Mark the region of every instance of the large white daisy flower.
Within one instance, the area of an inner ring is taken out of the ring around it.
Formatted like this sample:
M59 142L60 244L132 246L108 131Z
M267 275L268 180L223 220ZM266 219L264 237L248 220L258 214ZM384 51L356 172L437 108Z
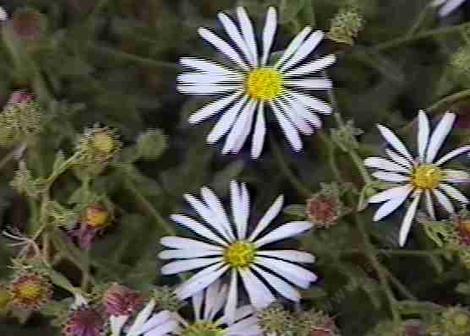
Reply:
M235 319L232 324L228 318L221 313L227 299L227 291L228 289L226 285L221 285L220 281L216 281L204 291L200 291L192 297L192 301L194 313L194 319L190 321L180 318L180 322L182 326L177 334L183 336L204 336L208 335L217 336L261 336L262 332L257 323L257 318L254 314L253 308L249 305L238 308L235 312Z
M176 314L168 311L162 311L158 313L154 313L154 309L156 304L155 300L151 299L147 304L138 314L128 328L126 325L130 316L126 315L118 316L111 316L109 321L111 332L111 336L165 336L175 334L179 329L179 322Z
M462 4L467 0L434 0L432 4L435 6L440 6L439 13L441 17L449 15L449 14L455 10Z
M202 269L179 287L176 292L180 299L186 299L201 291L227 273L230 280L225 316L233 319L239 299L238 286L240 277L251 303L257 309L264 308L275 300L272 290L260 279L262 279L278 293L289 300L299 301L300 295L293 285L306 289L317 277L311 272L296 264L301 263L311 263L315 260L311 254L295 250L273 250L265 247L269 244L304 233L312 227L311 223L304 221L289 222L276 228L268 233L264 232L281 210L283 205L283 195L279 196L255 226L253 230L249 230L250 197L246 185L232 181L230 187L232 216L228 217L218 197L207 186L201 189L201 199L185 194L185 198L203 221L199 221L188 216L179 214L171 217L177 223L189 229L202 238L204 241L179 237L163 237L160 244L172 249L160 253L160 259L181 259L167 264L161 270L163 274L174 274L198 269Z
M435 218L434 198L448 213L454 213L454 208L449 197L465 205L469 202L467 198L451 184L456 183L470 182L470 174L463 171L443 168L443 164L459 155L470 151L470 145L458 148L437 159L437 155L445 140L451 130L456 118L454 113L446 113L431 134L430 123L426 114L421 110L418 115L418 129L417 142L418 156L414 158L397 136L390 130L382 125L378 125L379 130L391 148L386 149L387 159L378 157L369 157L364 161L366 166L379 170L371 174L377 179L396 184L396 186L372 196L369 200L370 203L385 203L375 212L374 221L378 221L390 214L408 199L412 199L401 225L399 236L399 243L401 247L405 244L409 231L420 201L424 197L426 210L431 218Z
M318 73L335 62L335 55L330 55L310 61L309 57L322 40L324 34L320 31L313 32L311 27L304 28L292 41L279 59L273 61L269 58L277 27L277 14L274 8L269 8L262 35L262 53L259 49L253 26L244 8L240 7L236 10L238 23L224 13L219 13L218 17L230 41L230 44L206 28L199 28L199 35L221 53L228 61L226 65L196 57L183 57L180 62L183 66L191 70L178 77L178 90L184 94L216 96L216 100L192 114L189 119L190 123L195 124L203 121L217 114L221 116L206 139L211 145L227 135L222 153L238 153L245 143L250 133L252 133L251 155L254 159L260 156L264 143L266 131L265 111L268 106L275 117L292 148L296 151L302 150L302 143L299 133L309 135L313 133L315 128L321 128L321 122L316 113L331 114L331 106L312 96L312 91L325 90L332 88L330 80L324 78Z

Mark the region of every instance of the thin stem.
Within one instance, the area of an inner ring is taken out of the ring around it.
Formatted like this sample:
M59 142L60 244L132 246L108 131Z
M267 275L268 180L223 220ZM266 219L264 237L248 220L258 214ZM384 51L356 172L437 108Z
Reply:
M430 9L430 4L427 4L420 12L416 19L414 23L410 28L405 36L407 37L411 37L412 36L418 31L420 27L424 22L428 13L429 7Z
M15 156L19 148L15 147L4 156L0 161L0 170L4 168L4 166L10 162Z
M468 98L470 98L470 89L468 89L450 95L443 98L427 108L427 111L431 114L436 114L441 111L447 110L451 105L461 100Z
M382 249L378 249L377 252L386 255L407 256L429 257L429 254L444 254L448 252L445 250L440 249L428 250L414 250Z
M383 267L384 271L388 277L390 281L395 287L403 296L409 300L417 301L417 299L408 289L394 274L390 272L387 268Z
M270 138L270 142L273 154L276 161L283 175L287 178L290 183L301 195L305 197L309 197L312 195L312 191L306 187L304 183L299 180L290 169L288 165L285 161L279 146L272 136Z

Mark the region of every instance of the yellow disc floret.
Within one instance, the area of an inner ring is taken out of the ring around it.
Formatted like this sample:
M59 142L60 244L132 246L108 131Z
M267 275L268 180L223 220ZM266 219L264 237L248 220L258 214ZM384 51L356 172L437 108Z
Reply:
M256 253L256 247L252 243L245 241L236 241L229 246L226 250L224 255L224 259L227 264L234 268L242 268L247 267L253 263Z
M247 93L252 99L264 101L268 101L273 99L280 95L282 91L283 87L283 80L282 76L280 72L273 68L266 68L259 68L252 71L248 74L246 82L246 89Z
M412 176L412 182L415 187L421 189L434 189L438 187L443 178L443 174L440 168L436 166L429 164L424 164L417 167L414 172Z

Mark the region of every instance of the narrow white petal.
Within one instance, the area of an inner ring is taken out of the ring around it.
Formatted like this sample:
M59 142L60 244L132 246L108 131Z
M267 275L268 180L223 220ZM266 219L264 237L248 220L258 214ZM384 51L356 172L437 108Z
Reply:
M389 172L378 171L371 174L373 176L378 179L389 182L407 182L411 179L410 178L409 176L405 176L397 173Z
M216 242L221 245L226 246L227 244L222 238L197 221L185 215L180 215L176 214L171 216L172 220L188 228L195 233L203 237Z
M202 319L202 310L204 298L204 291L200 291L191 296L191 299L194 313L194 317L196 321L198 321Z
M401 141L391 130L386 127L381 125L377 125L378 128L382 135L385 139L396 151L402 155L407 159L413 163L413 159L409 152L405 146Z
M437 126L434 130L430 138L429 143L426 154L426 162L430 163L434 162L436 156L441 147L448 135L451 130L457 116L453 113L445 113Z
M417 207L419 203L421 197L421 193L418 193L407 210L403 221L400 228L399 237L399 244L402 248L405 245L411 226L412 223L416 213Z
M235 75L235 76L239 74L239 72L230 69L223 66L212 61L197 58L189 57L181 58L180 63L184 66L192 68L201 71L205 73L209 73L217 75L226 75L228 76Z
M250 113L248 114L248 118L246 119L245 124L242 129L243 129L239 136L235 142L231 151L233 153L238 153L245 144L248 138L248 137L252 130L253 126L253 122L255 115L257 107L258 102L254 101L253 100L251 108L250 109Z
M130 317L126 315L122 315L120 316L110 316L109 321L110 319L110 326L111 336L119 336L121 335L121 331L124 326Z
M179 329L179 325L178 321L174 320L170 320L158 326L158 328L149 331L142 336L166 336L172 334L178 330Z
M229 266L222 266L222 263L219 264L216 264L202 270L197 273L175 290L176 295L182 300L183 300L206 288L211 284L222 276L224 272L226 272Z
M282 111L293 125L303 134L306 135L310 135L314 133L314 128L311 127L297 111L290 106L285 104L282 99L278 99L276 102L279 106Z
M160 242L163 246L171 248L182 249L203 249L213 251L224 251L220 246L209 244L199 241L192 239L182 237L172 236L167 236L162 238L161 238Z
M313 110L305 106L300 102L297 100L287 95L283 97L287 102L289 109L296 113L298 116L306 121L311 125L318 129L322 128L322 123L320 119Z
M198 32L201 37L214 46L217 50L226 55L229 59L240 67L245 70L249 69L248 65L242 59L238 53L226 42L206 28L199 28Z
M470 174L464 171L451 169L445 169L443 170L444 176L444 181L450 182L453 183L466 183L470 182Z
M160 312L152 315L142 326L139 330L139 334L143 334L148 332L152 329L159 327L162 324L172 319L172 314L168 311L162 311Z
M215 143L222 137L231 129L241 110L243 110L248 100L248 96L244 96L240 100L236 102L233 106L226 111L215 125L207 137L207 142L211 144Z
M365 167L366 166L370 168L375 168L391 172L398 172L408 174L410 173L410 170L398 164L383 158L379 157L370 157L364 160Z
M300 62L309 55L316 48L323 38L324 34L322 31L317 30L310 35L299 47L289 60L281 67L281 72L284 72L291 68Z
M218 303L220 296L225 297L225 286L221 288L221 284L219 280L217 280L208 287L205 291L204 309L203 320L211 320L211 316L215 313L217 313L216 308L217 310Z
M250 208L250 204L248 192L245 184L239 184L235 181L231 181L230 186L231 201L232 215L233 215L237 232L237 238L240 240L244 240L246 237L246 233L247 227Z
M261 277L265 279L266 282L280 294L287 299L296 302L300 302L300 293L291 285L277 276L274 275L268 272L264 271L260 267L253 266L253 268Z
M158 257L163 260L174 259L189 259L196 258L205 257L209 256L222 255L223 252L204 249L187 248L189 249L166 250L163 251L158 254Z
M270 257L277 258L292 262L305 263L312 263L315 261L315 257L311 254L306 252L294 250L275 250L271 251L267 250L262 250L257 252L257 255Z
M263 31L263 52L261 61L261 65L264 66L266 65L268 58L273 42L276 33L277 23L277 13L275 7L269 7L267 14L265 23Z
M394 151L388 148L386 149L385 150L386 154L388 155L390 159L396 163L401 165L411 170L412 168L413 170L413 163L411 159L411 161L398 154Z
M261 102L258 107L257 116L255 124L255 129L253 135L251 152L251 156L254 160L260 156L264 146L266 131L266 125L264 113L264 109L265 103Z
M253 241L261 232L269 226L269 225L278 215L282 209L284 203L284 199L283 195L279 195L267 211L260 220L252 233L249 238L249 241Z
M256 105L256 101L249 101L247 105L243 109L236 120L226 139L222 152L224 154L231 152L240 136L243 134L246 129L248 122L253 116Z
M401 205L403 204L403 203L409 195L409 192L404 194L396 197L389 200L382 205L381 206L376 212L373 219L374 221L378 221L382 219L390 214L394 211Z
M182 85L206 85L229 84L240 84L244 81L244 76L240 75L223 75L213 74L201 73L195 72L197 73L184 73L177 76L177 82Z
M292 90L286 90L286 95L294 99L306 108L315 110L316 111L325 114L331 114L332 110L331 106L328 104L314 97Z
M237 14L241 28L242 34L250 52L254 61L254 65L257 66L258 64L258 54L255 36L253 27L252 23L247 14L246 10L242 7L237 7Z
M300 79L288 80L283 83L287 86L304 89L307 90L323 90L330 89L332 88L332 84L331 80L327 79L319 78L315 78L311 79Z
M451 151L438 160L435 164L438 166L458 156L467 152L470 152L470 145L466 145L466 146L461 147Z
M193 124L197 124L218 113L235 101L237 99L239 99L242 93L240 90L228 96L220 99L219 99L207 105L190 115L189 120L188 118L189 123Z
M294 221L285 224L275 229L261 238L254 242L255 246L258 248L267 244L301 234L313 227L313 224L307 221Z
M138 314L134 321L134 323L130 326L128 331L127 334L129 336L138 336L138 331L151 315L156 303L152 298L147 304Z
M312 29L311 27L307 26L301 32L297 34L293 40L290 43L279 60L276 63L274 67L278 68L284 64L294 53L299 47L305 39Z
M419 157L421 162L425 162L425 156L427 147L429 142L430 130L430 125L429 120L426 114L422 109L418 113L418 151Z
M258 324L258 321L256 317L252 316L252 317L247 318L228 326L226 330L227 336L260 336L265 335L261 329Z
M220 85L212 84L214 85L206 84L196 84L192 85L178 85L177 88L179 92L184 94L201 95L210 95L221 94L225 93L234 92L240 89L240 85L236 85L226 84Z
M235 316L236 308L238 304L238 277L236 269L232 269L231 274L231 278L229 286L229 290L228 294L227 301L224 312L225 320L229 325L235 322Z
M289 142L294 151L300 151L303 145L298 131L297 130L273 102L271 102L270 105L283 132Z
M464 0L448 0L445 5L440 8L439 13L440 16L443 17L448 15L456 9L462 4L466 1Z
M454 187L450 185L445 183L441 183L439 186L440 190L441 189L448 195L454 199L460 202L465 204L469 203L469 202L468 198L457 189Z
M304 268L292 263L287 262L282 260L269 258L265 257L256 257L255 262L256 264L273 272L297 286L305 289L309 287L310 283L317 280L317 276L313 273Z
M230 222L223 206L220 200L210 188L206 187L201 187L201 194L204 201L207 205L212 211L215 215L224 231L231 240L234 240L235 238Z
M171 262L165 265L161 269L161 273L165 275L170 275L184 272L204 267L209 266L224 259L220 255L219 257L207 258L194 258L186 260L180 260Z
M437 189L433 189L433 191L432 191L434 195L437 199L441 206L448 212L452 214L455 213L455 210L449 198L443 193Z
M284 75L284 77L287 78L306 75L314 73L322 70L330 66L336 62L336 57L333 53L329 55L325 56L298 67L288 71Z
M379 203L387 201L391 199L397 198L401 198L405 197L405 198L409 195L413 188L412 186L408 184L409 185L394 187L381 192L374 195L369 198L369 203Z
M252 305L257 309L261 309L265 308L275 300L275 298L270 290L264 285L262 281L249 270L247 269L240 269L239 272L243 281L244 287L248 294L249 299Z
M425 193L425 203L428 214L432 220L436 218L435 214L434 205L432 199L431 192L428 190L426 190Z
M223 13L219 13L218 17L225 29L225 30L229 36L237 46L243 53L245 57L249 62L252 67L254 67L255 63L250 51L246 42L242 36L239 30L231 18Z

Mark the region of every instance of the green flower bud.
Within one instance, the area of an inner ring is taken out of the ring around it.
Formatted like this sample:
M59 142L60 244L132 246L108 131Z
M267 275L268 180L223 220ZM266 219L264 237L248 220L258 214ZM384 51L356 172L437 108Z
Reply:
M364 21L362 16L359 11L355 8L344 8L339 11L331 21L330 31L327 34L328 38L336 42L343 43L350 45L354 45L354 40L362 29L364 25Z

